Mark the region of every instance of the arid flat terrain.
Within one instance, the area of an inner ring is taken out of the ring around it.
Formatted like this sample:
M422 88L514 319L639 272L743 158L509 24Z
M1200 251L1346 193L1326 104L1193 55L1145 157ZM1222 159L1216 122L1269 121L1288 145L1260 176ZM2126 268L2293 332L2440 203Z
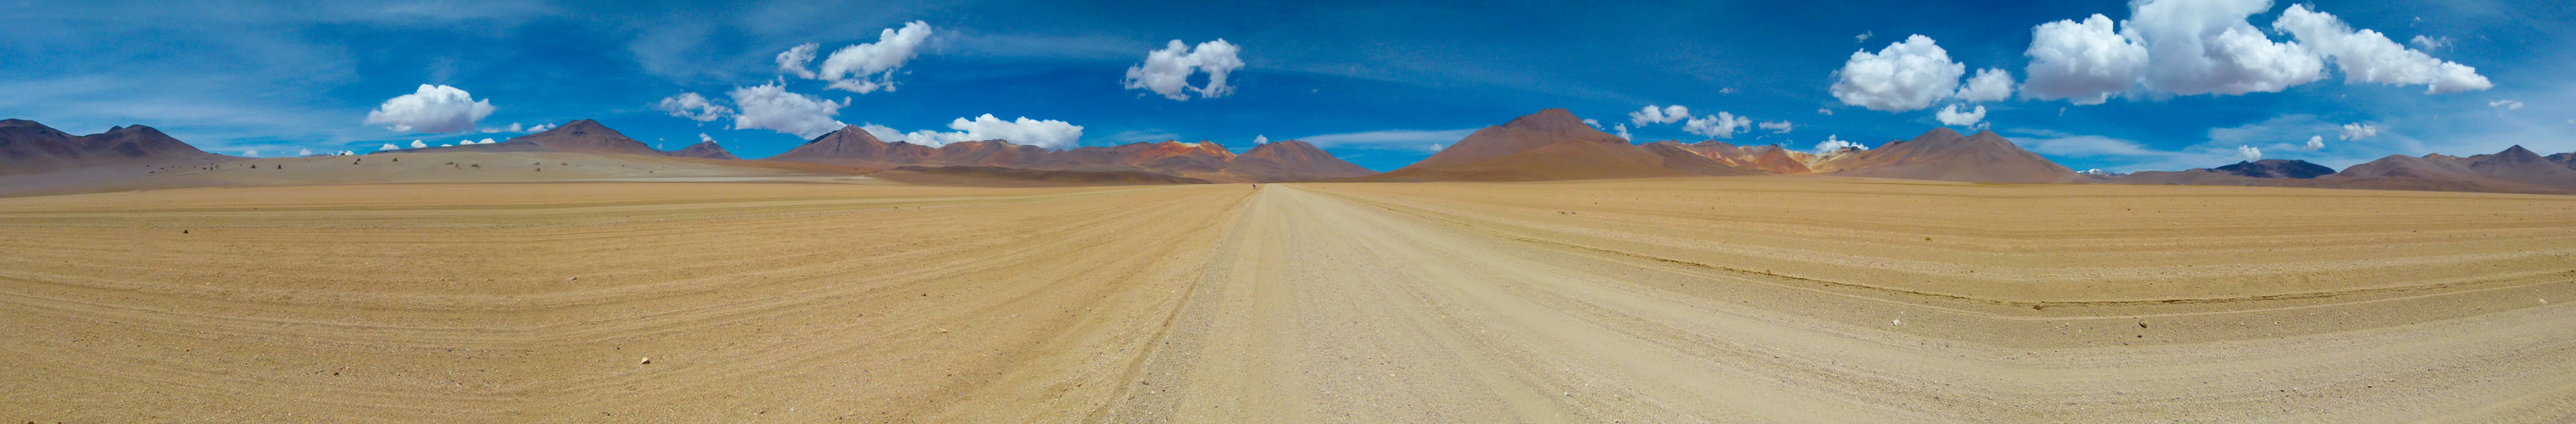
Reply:
M2385 421L2566 422L2576 414L2576 196L2245 187L1979 184L1816 177L1731 177L1546 183L1276 184L1032 188L733 182L453 183L204 188L0 198L0 422L268 421L995 422L1902 422Z

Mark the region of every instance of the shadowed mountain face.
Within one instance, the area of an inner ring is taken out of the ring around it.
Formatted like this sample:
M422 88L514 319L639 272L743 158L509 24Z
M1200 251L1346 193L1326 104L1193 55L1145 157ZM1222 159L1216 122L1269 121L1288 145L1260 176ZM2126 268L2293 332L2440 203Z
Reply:
M1990 131L1982 131L1972 136L1962 136L1947 128L1937 128L1910 140L1890 143L1877 149L1850 152L1826 161L1815 168L1830 168L1833 175L1970 182L2009 183L2068 183L2085 179L2071 170L2020 148Z
M2336 173L2334 169L2301 160L2266 159L2258 161L2251 161L2217 167L2215 171L2240 176L2256 178L2285 178L2304 179L2315 178Z
M1288 141L1259 146L1239 157L1219 143L1167 141L1106 146L1088 146L1058 151L1035 146L1017 145L1003 139L950 143L936 148L904 142L884 142L858 127L852 126L816 138L782 154L762 160L810 163L880 169L910 166L969 166L1104 172L1135 171L1218 181L1310 181L1370 174L1367 170L1334 157L1303 142Z
M103 133L76 137L33 121L8 119L0 121L0 174L35 173L110 166L142 168L152 166L180 166L222 162L241 158L208 153L150 127L140 125L117 127Z
M704 141L676 151L664 152L666 156L730 160L738 160L739 158L723 148L714 141Z

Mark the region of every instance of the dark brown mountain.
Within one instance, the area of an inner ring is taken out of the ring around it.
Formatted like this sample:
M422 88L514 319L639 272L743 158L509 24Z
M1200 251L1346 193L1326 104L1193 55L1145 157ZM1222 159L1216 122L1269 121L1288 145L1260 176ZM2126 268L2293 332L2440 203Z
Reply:
M33 121L8 119L0 121L0 174L19 174L48 172L97 167L131 167L135 169L164 166L182 166L208 164L241 159L236 157L208 153L150 127L140 125L115 127L104 133L76 137Z
M1910 140L1894 142L1877 149L1847 153L1821 163L1815 168L1830 168L1833 175L1885 178L2000 183L2069 183L2087 179L2065 167L2022 149L1990 131L1983 131L1971 136L1962 136L1947 128L1937 128Z
M741 159L723 148L714 141L710 140L699 143L675 151L663 152L665 156L731 160Z
M1697 154L1719 164L1733 168L1779 174L1805 174L1815 172L1806 165L1817 160L1817 156L1792 150L1779 145L1757 146L1739 146L1724 142L1711 140L1688 144L1668 140L1664 142Z
M2256 161L2242 161L2238 163L2214 168L2214 171L2240 176L2255 178L2280 178L2309 179L2334 174L2334 169L2301 160L2267 159Z
M1340 159L1308 143L1296 139L1257 145L1243 154L1229 160L1231 170L1259 181L1301 181L1368 176L1375 172Z
M1668 157L1690 156L1667 149L1661 152L1630 144L1628 140L1595 129L1564 109L1546 109L1514 120L1503 125L1483 128L1426 159L1398 170L1359 179L1365 181L1526 181L1672 177L1706 175L1692 170L1710 170L1704 157L1673 162L1679 168L1667 166Z

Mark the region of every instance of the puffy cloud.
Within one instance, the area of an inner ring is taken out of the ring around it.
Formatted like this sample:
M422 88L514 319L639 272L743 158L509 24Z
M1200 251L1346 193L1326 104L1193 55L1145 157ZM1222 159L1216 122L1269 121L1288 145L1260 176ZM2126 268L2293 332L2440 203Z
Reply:
M905 141L905 135L899 130L886 126L870 123L861 126L861 128L872 136L883 142L892 142Z
M298 156L309 156L314 155L310 149L299 149Z
M1195 91L1203 98L1214 98L1228 96L1234 88L1226 84L1229 73L1244 66L1238 55L1241 48L1222 39L1201 43L1193 48L1176 39L1169 41L1166 48L1148 52L1145 62L1128 69L1122 83L1125 89L1146 89L1178 102L1190 99L1185 91ZM1208 83L1200 87L1188 86L1188 77L1201 70L1209 74Z
M536 127L523 127L521 124L513 123L506 127L490 127L480 128L478 132L487 133L502 133L507 132L511 133L534 132L539 132L551 127L543 124Z
M1427 149L1428 151L1437 152L1444 149L1446 147L1442 144L1435 144L1428 145Z
M1598 129L1602 128L1598 120L1589 118L1586 118L1581 121L1588 126Z
M2262 159L2262 153L2260 149L2256 147L2241 145L2237 147L2237 155L2246 161L2256 161Z
M493 113L495 109L488 101L472 99L470 93L450 86L422 84L415 93L391 98L369 113L364 123L368 125L383 125L394 131L433 133L461 132L475 129L475 122Z
M1866 50L1855 52L1841 69L1834 73L1838 81L1830 87L1830 92L1843 103L1875 110L1894 112L1924 109L1937 101L1952 95L1965 71L1964 65L1952 61L1944 50L1935 44L1933 39L1920 35L1912 35L1905 41L1892 44L1874 55Z
M410 148L425 148L430 146L428 144L421 140L416 140L411 143Z
M1626 124L1614 124L1615 132L1622 140L1634 140L1632 135Z
M2508 110L2517 110L2525 106L2522 102L2506 99L2508 100L2499 100L2488 102L2489 106L2497 108L2502 108Z
M1758 124L1758 128L1771 131L1776 134L1783 134L1791 132L1792 128L1792 123L1788 121L1777 121L1775 122L1765 122Z
M1829 116L1834 115L1833 111L1827 108L1820 108L1816 111L1820 114Z
M1631 122L1641 127L1653 124L1667 124L1682 121L1691 117L1687 107L1679 105L1668 106L1659 108L1655 105L1649 105L1636 112L1630 112Z
M1979 70L1960 87L1955 96L1961 100L1972 102L1989 102L2009 99L2014 91L2014 81L2012 76L2004 69L1988 68Z
M2379 128L2374 125L2363 123L2355 123L2353 124L2347 124L2342 126L2339 138L2347 141L2364 139L2376 136L2379 132Z
M2272 8L2270 0L2140 0L2131 2L2131 19L2119 23L2117 29L2109 18L2097 14L2083 21L2057 21L2035 27L2033 44L2025 53L2032 59L2022 91L2034 99L2066 99L2078 105L2100 104L2114 94L2141 87L2144 91L2184 95L2274 92L2325 78L2325 62L2332 60L2348 81L2403 85L2426 85L2430 95L2488 89L2493 84L2467 66L2435 59L2420 51L2408 49L2373 30L2351 28L2336 17L2293 4L2270 27L2287 34L2297 42L2276 42L2246 19ZM2429 50L2446 44L2448 40L2419 37L2413 43Z
M714 142L717 141L709 135L705 133L701 133L700 136L702 142Z
M399 150L401 149L401 147L388 143L389 144L384 144L377 149L378 151Z
M259 155L258 151L254 150L246 150L240 155L246 157L258 157Z
M2313 151L2316 150L2320 150L2324 147L2323 138L2322 136L2312 136L2305 144L2306 149Z
M1870 148L1863 144L1848 141L1840 140L1834 135L1829 135L1828 139L1817 144L1813 147L1813 152L1817 154L1825 154L1846 149L1855 149L1866 150Z
M786 92L783 86L774 83L757 86L739 87L729 92L734 104L740 108L735 117L734 129L766 129L810 139L839 129L847 125L831 118L838 114L838 109L847 106L846 101L836 102L800 94Z
M1054 149L1069 149L1077 146L1084 127L1057 120L1037 120L1021 117L1014 120L1002 120L988 113L971 120L964 118L955 119L948 126L954 132L917 131L906 134L904 140L916 144L938 146L953 142L1001 139L1020 144L1037 146Z
M2115 31L2114 23L2104 15L2095 14L2081 22L2065 20L2038 25L2033 31L2034 41L2025 53L2032 60L2025 70L2027 80L2022 88L2024 95L2043 100L2064 99L2079 105L2103 104L2111 94L2125 91L2135 84L2149 64L2148 50L2135 40Z
M1866 40L1874 36L1874 31L1865 31L1864 33L1855 36L1855 43L1861 43L1866 42Z
M1936 113L1936 119L1945 125L1964 127L1981 127L1980 123L1987 113L1983 106L1975 106L1973 110L1968 112L1960 112L1957 105L1950 105Z
M1752 126L1752 121L1747 117L1736 116L1722 110L1716 115L1690 118L1685 124L1684 129L1688 133L1717 138L1731 138L1735 133Z
M552 124L540 124L533 127L527 128L525 132L533 133L542 132L555 128ZM516 124L512 127L516 129Z
M656 103L655 108L672 116L684 118L702 122L710 122L724 118L732 114L734 110L721 105L715 104L699 94L692 92L667 97Z
M2277 92L2292 86L2323 79L2323 60L2308 48L2296 43L2275 43L2245 18L2269 10L2270 0L2145 0L2133 3L2126 35L2147 47L2151 61L2142 81L2147 88L2181 95L2214 94L2232 95L2253 92Z
M878 90L893 91L896 87L891 77L911 59L917 56L917 50L935 31L923 21L912 21L897 29L883 29L877 42L847 46L831 53L820 66L818 71L806 71L803 66L813 59L819 47L818 43L799 45L779 54L775 60L782 72L806 78L830 81L829 88L868 94Z
M2426 51L2438 50L2447 47L2453 43L2453 39L2446 37L2428 37L2421 35L2416 35L2410 41L2411 44L2415 45L2420 49Z
M806 43L794 47L776 56L775 60L780 72L808 79L817 79L818 75L805 67L816 57L819 47L819 43Z
M2427 85L2427 94L2444 94L2493 88L2493 84L2472 67L2436 59L2420 51L2408 49L2378 32L2367 29L2354 30L2333 15L2309 10L2305 5L2293 4L2271 25L2274 29L2290 33L2308 48L2333 60L2344 75L2344 80L2397 85Z
M1266 135L1257 135L1254 141L1256 145L1266 145L1270 140L1266 138Z

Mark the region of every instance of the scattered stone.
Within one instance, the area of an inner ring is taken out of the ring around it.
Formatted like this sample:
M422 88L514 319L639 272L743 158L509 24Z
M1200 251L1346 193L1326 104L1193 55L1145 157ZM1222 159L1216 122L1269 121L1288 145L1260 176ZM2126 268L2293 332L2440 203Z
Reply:
M652 360L648 357L643 357L640 361L641 364L650 364Z

